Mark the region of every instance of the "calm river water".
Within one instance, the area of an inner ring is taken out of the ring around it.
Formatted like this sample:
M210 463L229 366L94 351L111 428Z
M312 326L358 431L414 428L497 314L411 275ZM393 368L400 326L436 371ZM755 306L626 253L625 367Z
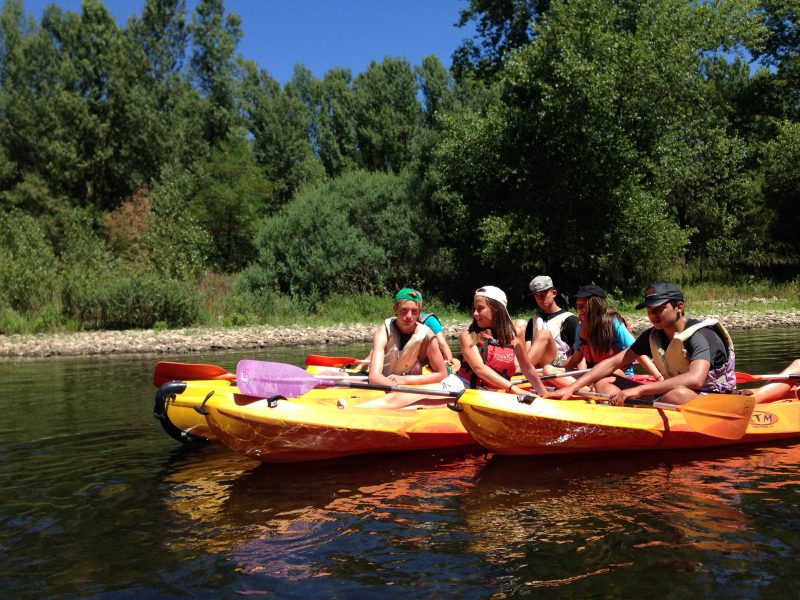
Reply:
M629 598L656 596L674 598L800 598L796 579L800 564L800 442L767 447L742 447L717 451L623 454L562 458L503 459L472 450L365 457L306 465L260 466L217 445L186 448L165 435L153 415L152 367L157 360L215 363L232 370L241 357L301 363L307 352L359 356L366 347L331 347L236 353L125 358L57 359L0 363L0 402L4 416L0 430L0 595L11 598L312 597L490 597ZM736 332L738 371L775 373L800 354L800 329Z

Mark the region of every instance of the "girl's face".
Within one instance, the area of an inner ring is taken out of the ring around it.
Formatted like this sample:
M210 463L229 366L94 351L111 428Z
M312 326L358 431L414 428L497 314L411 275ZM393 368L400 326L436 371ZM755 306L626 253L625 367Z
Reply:
M494 327L494 314L489 306L485 297L481 296L476 296L473 301L473 311L472 315L479 328L484 329L488 329Z
M407 334L413 333L420 315L420 306L418 303L408 300L395 303L394 310L397 319L396 324L398 328L402 333Z
M585 321L587 310L588 300L585 298L577 298L575 302L575 306L578 316L581 321Z

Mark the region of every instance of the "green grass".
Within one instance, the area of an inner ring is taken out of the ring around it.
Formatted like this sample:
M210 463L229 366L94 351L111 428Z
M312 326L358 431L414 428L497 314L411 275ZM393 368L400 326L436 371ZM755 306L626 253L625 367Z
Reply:
M225 328L253 325L320 327L361 323L379 323L391 314L393 299L389 294L383 296L361 295L332 297L316 306L298 299L269 292L257 294L236 292L233 286L234 276L208 275L199 287L200 311L196 326ZM768 311L789 311L800 310L800 280L789 283L776 283L754 278L741 278L724 284L714 283L683 284L682 288L690 313L723 314L730 312L762 313ZM0 334L21 334L67 332L84 329L83 325L62 314L56 305L47 305L32 313L22 313L0 305ZM445 303L432 297L426 305L426 311L435 313L444 324L466 323L470 318L469 308ZM642 315L642 311L634 309L641 297L621 299L610 297L609 304L630 318ZM531 300L530 307L515 311L518 318L527 318L535 307ZM167 329L165 322L157 322L154 329Z

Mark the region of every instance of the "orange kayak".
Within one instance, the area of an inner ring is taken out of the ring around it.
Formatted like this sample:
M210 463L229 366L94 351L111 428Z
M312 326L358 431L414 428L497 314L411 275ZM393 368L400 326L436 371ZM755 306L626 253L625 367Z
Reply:
M700 430L686 421L689 415L673 410L645 407L617 407L584 399L556 400L536 398L530 405L486 394L465 393L458 402L462 422L478 443L493 452L503 455L536 455L586 452L701 448L726 445L763 443L800 437L800 400L790 399L751 406L742 425L742 435L736 439L717 436L713 421L717 418L712 411L705 417L709 425ZM710 394L707 400L724 402L732 397Z

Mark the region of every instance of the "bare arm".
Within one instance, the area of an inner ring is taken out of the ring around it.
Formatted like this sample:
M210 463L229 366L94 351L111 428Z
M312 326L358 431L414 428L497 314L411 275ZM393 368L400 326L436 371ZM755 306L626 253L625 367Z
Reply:
M430 374L408 375L390 375L388 378L395 384L415 384L438 383L447 376L447 371L445 362L439 345L436 339L432 339L428 344L426 356L432 372Z
M575 370L580 364L583 360L584 356L582 352L575 351L562 366L563 366L565 372L568 371Z
M373 336L373 346L370 354L369 373L368 381L372 384L387 385L393 385L393 382L387 377L383 375L384 355L388 339L384 325L379 325L376 329Z
M689 371L685 373L666 379L633 387L613 394L610 399L613 404L622 405L627 399L650 395L659 395L664 394L676 388L683 387L691 389L703 388L711 365L709 360L696 359L690 362Z
M516 336L514 342L514 351L521 370L531 385L533 390L540 396L544 396L546 392L545 386L540 379L535 367L530 361L527 350L525 339L525 326L516 326ZM525 391L513 385L508 391L519 394Z
M600 362L589 371L579 378L576 382L556 391L548 394L549 397L561 399L567 399L573 396L577 390L590 385L599 380L610 375L616 370L631 362L638 359L638 355L629 348L625 352L621 352Z
M641 365L653 376L658 380L665 378L663 376L657 368L650 357L643 355L641 355L638 360Z
M449 363L453 363L453 355L446 338L443 332L439 332L436 336L441 352L445 362Z

